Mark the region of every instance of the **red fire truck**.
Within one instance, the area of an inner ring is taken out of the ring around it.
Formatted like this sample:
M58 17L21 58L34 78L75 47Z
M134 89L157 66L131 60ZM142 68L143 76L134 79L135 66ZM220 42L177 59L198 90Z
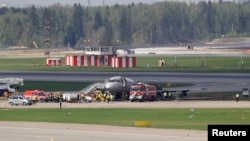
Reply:
M131 102L135 101L139 101L142 102L147 100L148 101L154 101L158 99L157 94L157 89L155 85L151 85L146 83L138 83L136 84L131 86L130 90L130 94L129 98Z
M47 96L44 92L43 90L26 90L25 92L24 90L23 96L31 100L32 100L32 96L36 97L35 98L35 101L38 102L39 101L43 102L46 101L47 102L48 101L48 97Z

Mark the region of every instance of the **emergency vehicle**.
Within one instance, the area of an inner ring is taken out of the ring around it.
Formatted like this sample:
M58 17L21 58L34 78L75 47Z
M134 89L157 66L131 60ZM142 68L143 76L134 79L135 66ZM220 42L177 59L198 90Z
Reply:
M142 102L146 100L149 101L154 101L158 99L157 93L157 89L155 85L151 85L146 83L136 83L138 84L131 85L130 92L129 100L132 102L137 101L138 101Z
M48 97L44 92L43 90L26 90L25 92L24 90L23 96L28 99L33 100L35 99L36 102L41 101L39 102L44 102L44 101L48 102Z
M20 86L24 85L23 80L22 78L1 78L0 81L0 96L3 96L8 97L12 94L18 94L19 86Z

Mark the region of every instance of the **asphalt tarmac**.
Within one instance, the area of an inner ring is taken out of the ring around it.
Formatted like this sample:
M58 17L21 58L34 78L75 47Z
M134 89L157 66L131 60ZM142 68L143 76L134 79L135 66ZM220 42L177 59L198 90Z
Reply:
M96 125L74 124L45 123L21 122L0 122L0 136L1 140L16 141L61 141L95 141L118 141L116 140L123 141L184 141L182 140L189 141L206 141L207 139L205 131L176 130L166 129L154 129L150 128L130 127L103 126Z
M62 108L164 108L162 109L171 108L193 108L191 109L200 108L250 108L250 101L243 101L239 100L239 102L237 102L233 100L227 100L223 101L223 100L219 101L219 100L214 101L208 100L209 101L201 100L175 100L173 101L165 101L145 102L131 102L127 101L125 102L115 101L112 103L101 102L81 103L74 103L62 102ZM60 104L58 103L37 103L30 106L12 106L8 104L7 100L0 100L0 109L5 109L5 108L9 109L24 108L60 108Z
M157 72L153 72L155 73L149 72L60 72L38 71L0 71L0 78L13 77L17 77L25 79L23 80L44 81L60 81L83 82L103 82L110 77L118 75L122 76L129 77L137 81L156 83L192 83L195 85L193 86L178 88L173 88L178 90L187 89L192 91L189 92L199 92L203 93L216 92L229 92L242 91L242 88L246 88L250 89L250 73L179 73Z

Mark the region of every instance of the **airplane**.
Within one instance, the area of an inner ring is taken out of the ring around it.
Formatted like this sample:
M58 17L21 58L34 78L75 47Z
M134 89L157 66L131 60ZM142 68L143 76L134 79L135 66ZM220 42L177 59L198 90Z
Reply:
M114 76L110 78L105 80L105 81L102 88L105 91L109 91L110 93L115 95L115 99L127 99L127 101L129 97L129 93L131 85L138 83L138 82L130 78L121 76ZM163 92L172 93L178 93L180 98L183 97L187 96L187 92L191 91L193 89L175 88L160 88L162 87L156 84L151 84L157 86L157 94L159 97L161 99ZM159 90L159 94L158 92Z
M112 94L114 94L116 99L127 99L129 97L129 93L131 85L138 83L134 80L130 78L121 76L114 76L110 78L105 80L104 85L104 89L105 91L109 91Z
M122 76L114 76L105 80L104 83L96 83L92 84L88 87L83 89L82 92L87 93L95 89L107 92L107 91L112 94L114 95L116 100L128 100L129 98L129 93L131 85L137 84L139 82L137 81L136 81L131 78L126 77ZM163 96L163 92L179 94L179 98L187 96L187 92L191 91L193 89L191 88L162 88L161 86L152 83L151 85L155 85L157 88L157 94L159 97L159 99L164 99Z

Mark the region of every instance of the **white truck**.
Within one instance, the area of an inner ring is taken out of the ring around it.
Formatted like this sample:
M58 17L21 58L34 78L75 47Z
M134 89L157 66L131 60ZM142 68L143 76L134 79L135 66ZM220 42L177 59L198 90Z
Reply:
M22 78L0 78L0 96L10 97L8 96L11 94L16 93L16 89L17 88L13 87L17 85L20 86L24 85L23 80Z
M247 97L249 96L249 89L247 88L243 88L242 91L242 96Z

